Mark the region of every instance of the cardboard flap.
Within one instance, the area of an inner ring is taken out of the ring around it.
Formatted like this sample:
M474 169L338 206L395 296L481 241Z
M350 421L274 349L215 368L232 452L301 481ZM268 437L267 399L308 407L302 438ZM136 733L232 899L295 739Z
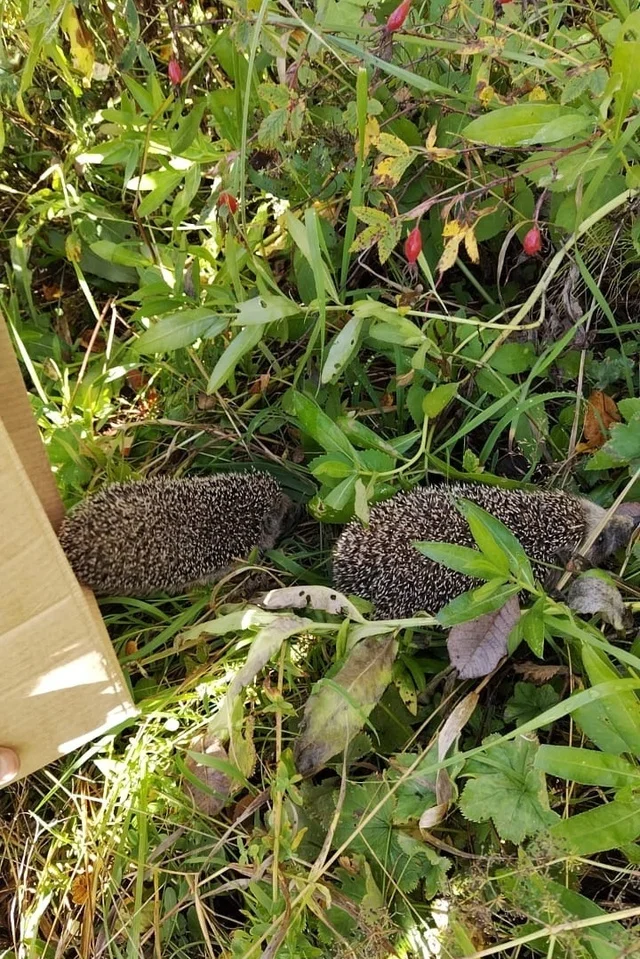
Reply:
M16 359L4 318L0 313L0 416L26 472L54 529L57 529L64 515L64 510L33 414L26 389Z
M0 319L0 545L0 659L3 668L0 683L0 746L14 748L20 756L20 776L26 776L136 714L94 596L79 585L59 544L48 516L61 517L62 507L38 433L6 331Z

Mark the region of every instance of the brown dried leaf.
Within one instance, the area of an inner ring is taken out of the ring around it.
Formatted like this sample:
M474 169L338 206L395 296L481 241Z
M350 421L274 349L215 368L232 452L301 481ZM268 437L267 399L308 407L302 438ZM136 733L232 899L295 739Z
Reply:
M614 400L608 395L601 391L593 391L589 397L584 420L583 431L584 441L578 444L576 448L577 453L588 452L598 449L606 442L608 430L613 423L620 422L621 418Z
M581 615L590 615L599 614L602 619L611 625L618 631L623 631L627 618L627 614L622 597L615 585L609 578L601 575L599 571L590 571L578 577L571 585L567 594L567 605Z
M185 789L191 797L197 809L205 815L213 817L225 806L231 792L232 782L229 776L220 770L199 762L195 758L190 756L186 760L185 764L188 770L202 782L205 788L201 789L185 778ZM190 745L190 750L228 762L227 752L217 737L209 737L206 733L194 738Z
M91 885L91 875L87 872L83 872L74 878L71 887L71 898L74 904L79 905L83 905L90 899Z
M509 634L520 618L520 608L517 596L511 596L499 610L483 615L473 620L455 626L450 630L447 642L450 659L458 671L459 678L463 679L478 678L489 674L498 664L501 658L507 654L507 642Z
M542 665L532 662L526 662L513 665L514 671L526 680L536 685L543 685L547 683L552 679L559 675L567 675L568 671L567 667L558 665Z

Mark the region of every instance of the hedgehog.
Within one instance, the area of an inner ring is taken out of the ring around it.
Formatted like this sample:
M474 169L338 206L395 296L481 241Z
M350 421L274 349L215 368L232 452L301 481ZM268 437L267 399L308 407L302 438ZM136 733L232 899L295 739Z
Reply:
M298 510L268 473L252 471L197 478L157 478L109 485L73 508L63 522L59 532L61 545L79 581L99 595L117 595L143 597L156 593L178 594L193 586L212 583L238 559L245 559L253 548L270 549L295 518Z
M372 601L377 618L390 619L410 617L421 611L434 615L457 596L481 582L426 558L413 546L416 541L440 541L470 547L475 546L468 524L456 507L455 498L463 498L472 501L504 523L516 536L532 561L535 576L548 587L553 578L552 565L566 562L603 520L607 511L588 500L562 491L525 492L478 484L459 483L448 486L420 487L401 493L372 508L368 528L353 520L342 532L333 550L333 575L336 588ZM586 558L596 566L629 540L636 523L628 516L613 516L601 531Z

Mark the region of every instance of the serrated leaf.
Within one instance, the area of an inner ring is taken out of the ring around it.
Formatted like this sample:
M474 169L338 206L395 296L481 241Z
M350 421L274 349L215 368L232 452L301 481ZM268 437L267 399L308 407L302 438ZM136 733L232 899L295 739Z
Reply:
M342 752L351 740L362 728L367 718L391 681L393 663L397 652L397 640L388 636L380 637L372 636L363 640L352 649L344 665L331 680L324 679L315 685L306 705L301 732L295 744L294 753L297 768L302 775L308 775L320 768L332 757Z
M354 207L353 211L358 219L370 226L387 226L391 221L390 216L383 211L366 207Z
M166 352L189 346L200 338L211 339L220 334L227 326L227 319L218 315L205 306L178 312L162 317L142 334L133 345L136 352L148 354Z
M447 639L447 646L451 662L456 668L461 679L475 678L485 676L497 666L501 658L507 654L509 634L519 620L520 608L517 596L513 595L498 609L457 625L452 628Z
M400 222L392 222L390 227L378 241L378 255L381 265L386 262L399 242L402 228Z
M377 146L379 151L389 157L405 157L411 154L410 147L402 140L391 134L382 132L379 136L377 142Z
M550 810L544 774L533 766L538 744L520 735L512 741L491 748L486 754L475 757L468 762L464 771L474 777L466 785L460 799L460 810L466 818L473 822L483 822L492 820L501 838L516 843L522 843L527 836L535 835L557 820L557 815Z
M524 682L519 682L515 684L513 696L507 701L504 713L505 722L521 725L534 719L539 715L559 702L560 696L551 685L547 684L540 686Z
M274 148L279 146L286 131L289 118L289 112L287 108L281 108L273 111L265 116L260 125L258 132L258 139L261 145L268 147Z

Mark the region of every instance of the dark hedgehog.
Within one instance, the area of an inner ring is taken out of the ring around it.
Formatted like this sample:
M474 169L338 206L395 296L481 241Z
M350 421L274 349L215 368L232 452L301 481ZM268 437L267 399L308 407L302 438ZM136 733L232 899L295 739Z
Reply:
M98 594L143 597L157 592L178 593L193 585L211 583L236 560L246 558L253 548L270 549L296 515L296 508L274 479L266 473L254 471L185 479L155 478L136 482L112 484L81 502L64 520L59 533L60 542L78 579Z
M467 523L456 507L455 498L471 500L503 522L515 535L534 564L534 574L542 581L548 580L550 570L544 564L556 565L567 561L589 534L599 526L606 511L588 500L560 491L527 492L507 490L486 485L462 483L438 487L422 487L401 493L372 508L367 529L356 521L349 524L338 539L333 554L334 583L337 588L372 601L378 618L405 618L420 611L435 614L455 597L481 583L424 557L413 545L416 541L439 541L471 547L475 544ZM628 541L636 524L628 517L614 516L599 535L587 557L595 566Z

